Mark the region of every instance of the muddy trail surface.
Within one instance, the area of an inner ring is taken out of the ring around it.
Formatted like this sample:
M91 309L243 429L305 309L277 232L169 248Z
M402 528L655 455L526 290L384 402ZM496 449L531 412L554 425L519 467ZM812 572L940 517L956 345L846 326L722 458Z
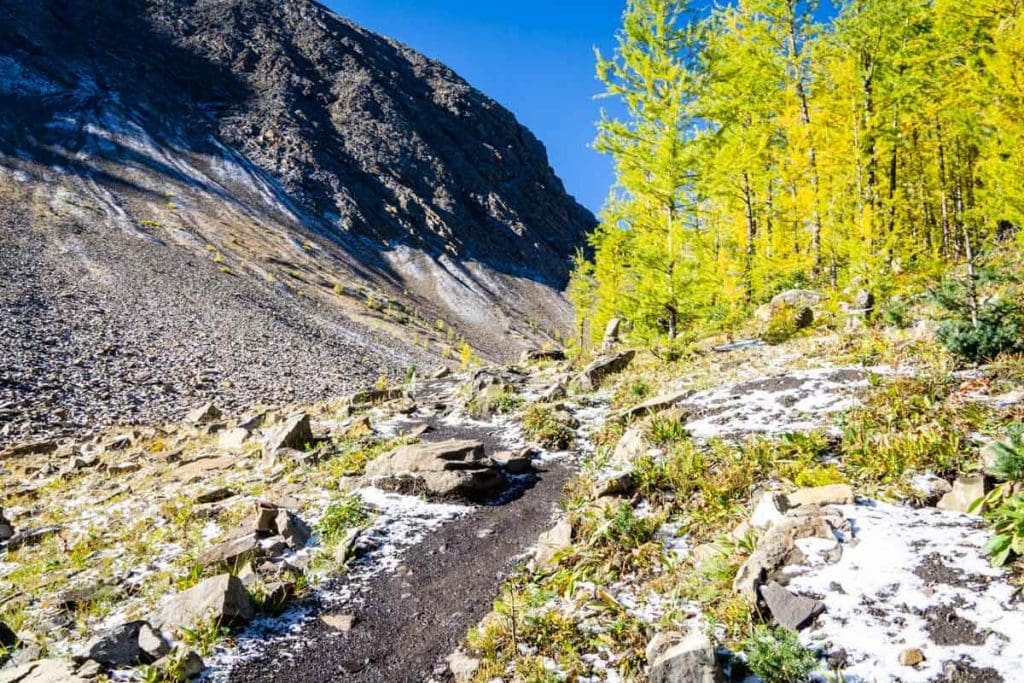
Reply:
M348 604L323 605L314 597L307 613L311 616L292 628L287 638L268 640L257 656L243 659L232 667L226 678L232 683L341 681L380 682L443 680L449 677L445 660L468 630L490 610L503 579L513 571L541 533L550 528L555 509L573 469L566 461L538 462L533 473L512 478L509 490L493 501L474 507L469 513L445 523L403 553L397 569L374 574ZM421 440L474 439L483 442L489 455L508 447L499 440L501 428L472 422L454 423L430 419L431 430ZM354 615L354 626L347 633L333 629L318 617L325 613ZM350 575L341 575L325 586L326 591L343 592ZM434 386L431 393L444 390L442 386Z

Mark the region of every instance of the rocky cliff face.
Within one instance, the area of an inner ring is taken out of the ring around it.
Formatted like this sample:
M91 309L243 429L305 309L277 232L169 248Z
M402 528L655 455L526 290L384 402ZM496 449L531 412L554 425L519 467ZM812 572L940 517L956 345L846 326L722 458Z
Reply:
M569 258L594 219L568 195L548 164L544 148L511 114L437 62L342 19L309 0L10 0L0 5L0 260L7 275L0 287L4 309L0 415L20 420L41 383L51 404L77 405L96 378L74 368L111 367L110 357L140 359L100 374L114 402L123 401L128 412L153 402L149 390L138 395L136 375L172 396L170 413L193 403L192 394L218 390L243 402L248 391L269 388L306 396L324 394L431 359L466 340L486 355L501 357L564 326L569 309L559 292L566 280ZM99 366L96 355L105 347L118 348ZM52 417L56 429L74 417Z

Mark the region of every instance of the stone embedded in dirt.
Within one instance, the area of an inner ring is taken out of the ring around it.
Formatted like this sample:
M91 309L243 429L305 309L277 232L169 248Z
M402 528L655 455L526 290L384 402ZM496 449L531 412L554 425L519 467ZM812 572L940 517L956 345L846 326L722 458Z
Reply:
M562 551L572 546L573 527L567 520L561 520L553 528L539 536L535 556L536 566L542 570L553 567L555 563L555 557Z
M918 648L909 648L902 651L899 656L899 663L903 666L914 667L921 663L925 660L925 656L922 650Z
M442 366L433 371L430 375L430 379L443 379L448 377L451 375L451 371L448 367Z
M469 655L463 650L460 647L447 657L446 661L449 670L455 683L469 683L474 680L475 675L480 666L480 660Z
M865 316L870 316L875 306L875 295L869 290L862 289L857 292L853 298L851 312L859 313Z
M294 581L286 580L270 581L264 585L264 591L263 608L272 611L278 611L284 608L288 602L295 594L296 585Z
M785 496L789 507L796 507L804 505L836 505L853 504L855 500L852 488L845 484L835 484L824 486L800 489Z
M193 628L198 624L211 620L226 626L243 623L252 619L254 611L250 596L240 579L230 574L222 574L205 580L195 586L175 595L158 609L150 620L153 625L165 631L171 631L183 628Z
M218 446L221 450L236 451L242 450L251 434L250 430L240 427L235 427L221 432L218 437Z
M598 478L593 487L592 494L594 498L600 498L606 496L617 496L628 495L634 491L636 487L636 483L633 469L630 465L621 470L605 473Z
M452 440L441 442L413 444L402 446L367 463L366 475L379 483L388 483L384 480L408 480L421 483L427 492L440 496L462 496L475 499L495 493L505 486L505 478L496 464L484 455L483 444L477 441L463 440Z
M260 557L263 553L260 536L256 533L249 533L226 540L213 546L202 553L197 560L201 567L219 567L225 569L232 569Z
M747 523L749 528L764 529L781 520L788 507L786 496L776 492L767 491L759 496Z
M566 398L568 394L564 381L557 381L541 391L538 397L538 401L542 403L548 403L558 401Z
M681 401L685 399L693 393L690 391L679 391L664 393L617 412L610 419L627 421L636 418L659 412L666 409L675 407Z
M576 377L575 382L583 391L596 391L607 377L625 370L632 361L636 353L634 350L626 350L606 357L597 359L584 368Z
M645 431L643 427L638 426L627 429L617 443L612 455L611 462L618 466L631 464L633 460L648 450L649 446L646 441L644 435Z
M766 584L760 588L760 593L777 624L792 630L800 630L825 610L825 606L821 601L796 595L774 581Z
M952 490L941 498L936 507L942 510L966 513L973 502L985 495L985 476L980 474L962 475L953 482ZM978 509L974 514L980 514L984 509Z
M799 539L815 537L836 540L830 521L816 507L806 506L803 510L806 514L793 515L789 514L771 526L758 543L754 551L740 568L734 579L733 590L747 600L751 604L756 604L758 600L758 589L764 582L772 579L787 565L800 563L805 558L795 543Z
M220 502L238 494L230 488L223 487L219 487L207 491L196 496L195 502L199 504L206 504Z
M364 415L357 418L343 428L342 434L345 439L357 439L375 434L369 417Z
M549 361L558 362L565 361L567 357L564 350L555 348L557 349L527 349L521 355L519 363L524 365L533 362Z
M397 400L406 397L405 392L399 388L387 388L385 389L373 388L359 391L353 394L347 399L350 404L355 406L359 405L376 404Z
M714 646L701 628L694 626L685 635L677 632L665 632L656 634L647 646L646 653L650 669L649 680L653 683L720 683L723 679L716 662Z
M15 531L13 525L4 515L3 508L0 506L0 542L7 541L15 535Z
M0 670L0 683L87 683L88 679L84 678L77 674L75 666L71 661L61 659L49 658L34 661Z
M507 451L502 451L494 454L492 458L500 467L510 474L525 474L533 470L533 465L532 450L527 448L518 453L514 453Z
M186 422L197 425L202 424L208 424L216 421L220 419L222 415L221 411L212 403L207 403L187 413Z
M143 622L138 635L138 647L152 662L168 654L171 649L170 645L160 632L152 628L147 622Z
M314 440L309 417L306 413L297 413L287 418L284 422L270 430L264 438L264 454L271 456L282 448L299 450L311 444Z
M344 613L328 613L320 616L320 620L331 629L342 632L349 632L354 627L356 620L355 615Z
M931 473L925 473L911 478L910 485L913 492L926 504L935 504L944 496L952 491L952 486L948 481Z
M275 522L276 531L279 535L284 538L289 547L293 549L299 549L305 546L312 534L310 527L297 515L288 510L280 509L276 517Z
M169 651L169 647L162 637L155 633L147 621L132 621L115 627L106 631L90 642L76 658L78 661L91 660L107 667L133 666L138 664L151 662Z

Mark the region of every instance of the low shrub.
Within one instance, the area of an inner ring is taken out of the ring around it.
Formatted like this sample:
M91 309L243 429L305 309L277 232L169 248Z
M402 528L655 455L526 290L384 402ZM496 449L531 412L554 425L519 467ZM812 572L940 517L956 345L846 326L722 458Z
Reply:
M523 415L522 425L524 431L528 437L545 448L553 450L565 450L573 445L575 438L575 432L572 427L556 418L554 409L550 406L539 404L533 404L527 408Z
M795 632L782 628L774 629L762 625L755 628L753 634L747 642L745 648L750 669L766 683L801 683L808 680L811 674L817 667L817 656L801 644Z

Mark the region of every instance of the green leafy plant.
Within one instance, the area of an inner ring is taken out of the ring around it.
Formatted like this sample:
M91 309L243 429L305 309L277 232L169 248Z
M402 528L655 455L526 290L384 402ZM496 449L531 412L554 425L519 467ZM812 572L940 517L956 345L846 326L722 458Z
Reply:
M523 416L522 427L527 436L544 447L555 450L563 450L569 448L575 440L575 432L570 426L557 419L551 406L533 404L526 409Z
M1007 438L991 445L996 455L990 469L994 477L1003 484L971 504L969 511L974 512L983 511L983 516L992 524L994 535L986 545L985 550L990 555L992 564L996 566L1006 565L1013 557L1024 554L1024 494L1018 492L1024 479L1024 425L1019 423L1010 427Z
M689 434L685 427L683 420L678 417L667 417L663 418L654 418L651 422L649 429L649 434L652 441L656 444L661 445L680 441L689 437Z
M369 522L370 516L360 498L354 495L349 495L330 505L324 513L316 527L325 543L331 544L344 538L350 529L362 527Z
M190 648L195 650L200 656L205 657L211 655L217 642L224 638L230 633L229 629L222 625L216 620L212 619L201 623L192 628L186 628L182 630L182 642Z
M761 625L755 628L744 649L747 655L749 668L767 683L800 683L808 680L809 676L817 667L817 657L800 643L796 633L790 630L782 628L775 629Z
M995 566L1003 566L1015 556L1024 555L1024 494L1019 493L1009 497L1005 497L984 514L985 518L991 523L995 534L988 542L985 547L985 552L991 556L991 563ZM979 505L986 499L982 499L972 504L972 510L976 509L974 505Z

